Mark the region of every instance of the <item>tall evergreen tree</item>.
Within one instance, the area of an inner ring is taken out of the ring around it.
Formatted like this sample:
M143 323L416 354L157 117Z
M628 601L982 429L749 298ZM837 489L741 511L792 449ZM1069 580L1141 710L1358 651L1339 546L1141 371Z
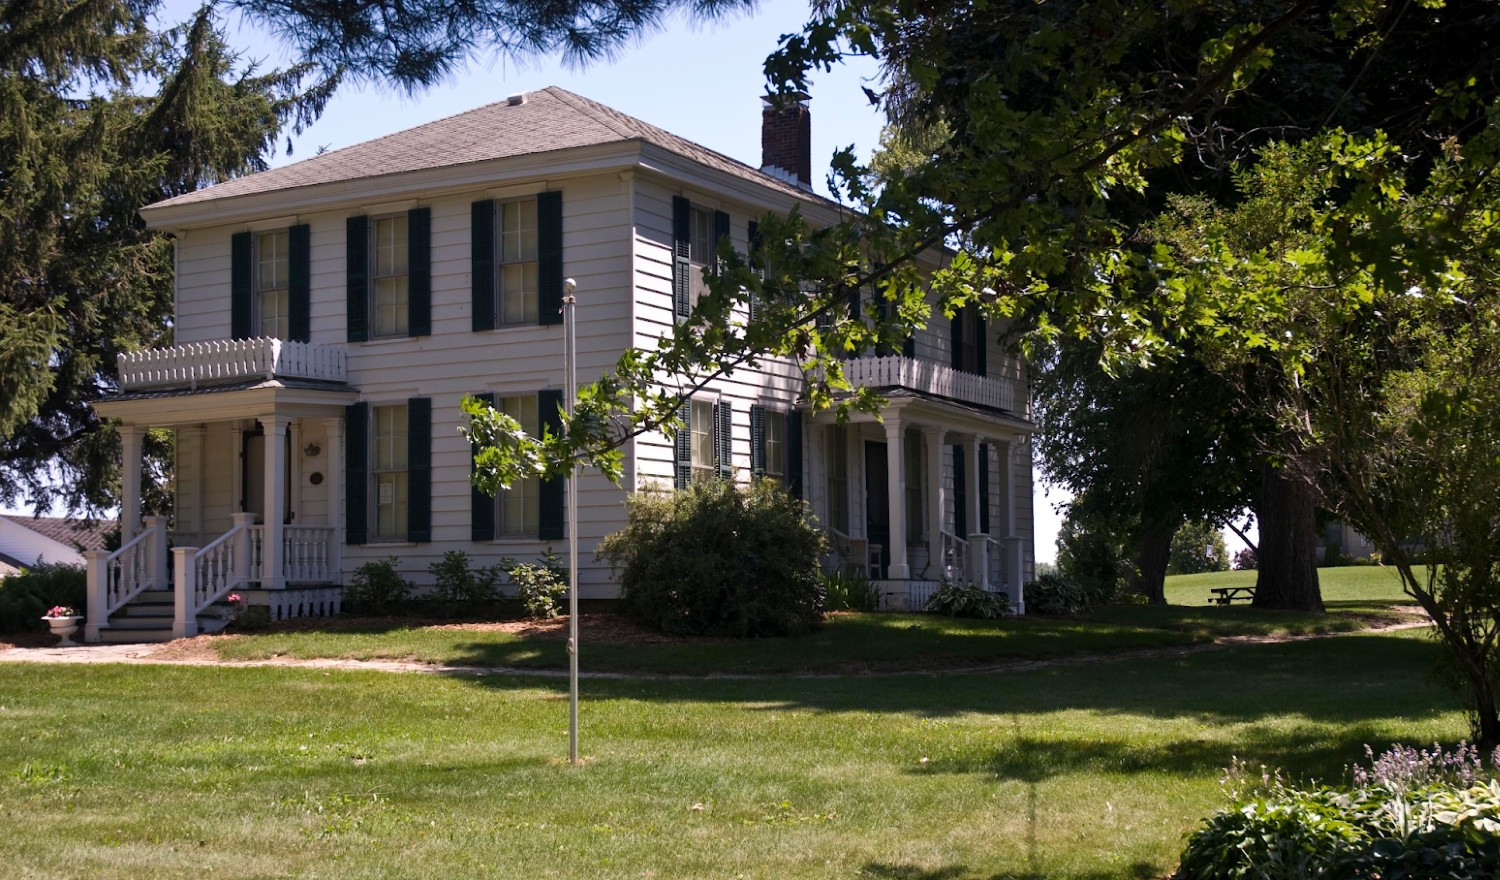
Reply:
M71 510L98 510L117 498L119 441L96 416L89 403L115 387L117 353L167 341L172 300L172 243L167 235L146 230L135 212L143 205L265 167L285 129L298 129L315 119L338 80L318 77L309 65L261 74L230 50L208 6L180 26L157 32L150 26L160 4L154 0L38 0L0 5L0 502L44 505L58 499ZM166 454L158 439L148 453Z

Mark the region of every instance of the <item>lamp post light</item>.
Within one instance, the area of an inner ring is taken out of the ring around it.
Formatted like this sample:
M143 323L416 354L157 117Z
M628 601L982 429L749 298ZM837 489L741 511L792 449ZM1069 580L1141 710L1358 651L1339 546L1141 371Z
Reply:
M577 480L579 469L576 462L571 465L566 484L566 491L569 591L569 636L568 640L569 668L569 761L574 767L580 763L578 718L579 684L578 531ZM575 410L577 399L575 313L576 301L574 294L577 281L568 277L563 283L564 291L563 306L565 345L565 403L570 422Z

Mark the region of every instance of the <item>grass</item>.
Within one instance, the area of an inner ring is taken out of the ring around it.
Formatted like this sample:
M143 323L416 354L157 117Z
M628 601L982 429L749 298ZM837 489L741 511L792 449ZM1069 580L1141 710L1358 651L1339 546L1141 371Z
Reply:
M581 716L585 769L565 765L567 707L560 681L499 676L429 676L275 668L0 665L0 860L8 876L31 878L449 878L453 877L666 878L1144 878L1171 871L1187 831L1221 803L1216 780L1232 756L1289 769L1293 776L1339 777L1367 743L1454 741L1465 731L1452 697L1427 682L1434 646L1419 630L995 673L833 679L585 679Z
M1117 606L1070 618L1027 617L995 622L959 620L928 615L844 614L832 616L824 628L801 638L740 641L684 640L628 645L581 638L581 662L589 671L691 675L730 674L838 673L953 669L1064 656L1178 647L1238 636L1271 636L1354 631L1379 621L1396 619L1389 606L1399 597L1384 588L1379 568L1330 569L1330 615L1262 611L1244 606L1225 608L1206 605L1209 587L1246 581L1248 573L1232 572L1169 579L1169 597L1178 604L1165 607ZM212 647L223 659L252 660L281 656L297 658L404 659L451 665L559 669L567 667L566 647L560 640L394 621L363 623L355 627L273 632L213 640Z
M1414 601L1403 592L1396 571L1392 568L1377 566L1346 566L1319 569L1320 592L1329 611L1366 611L1395 604L1409 604ZM1210 587L1254 586L1256 573L1252 571L1229 571L1183 576L1174 576L1166 578L1166 595L1169 603L1188 606L1201 606L1207 602Z

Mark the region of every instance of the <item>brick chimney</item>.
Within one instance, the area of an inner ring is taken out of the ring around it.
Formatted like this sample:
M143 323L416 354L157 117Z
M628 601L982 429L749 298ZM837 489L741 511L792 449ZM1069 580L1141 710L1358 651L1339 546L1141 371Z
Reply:
M770 96L763 97L762 126L762 171L784 179L805 190L812 191L811 162L811 126L808 105L810 96L805 93L798 93L787 100L791 103L779 110Z

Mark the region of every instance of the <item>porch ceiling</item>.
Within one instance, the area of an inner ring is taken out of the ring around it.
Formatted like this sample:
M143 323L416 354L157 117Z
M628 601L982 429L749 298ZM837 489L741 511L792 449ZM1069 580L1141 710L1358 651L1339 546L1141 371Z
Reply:
M294 418L342 416L344 407L357 401L359 392L346 386L332 387L321 383L269 380L189 390L185 389L129 393L96 401L92 404L101 417L121 420L124 424L148 427L165 427L237 419L248 419L276 415Z
M881 409L880 418L866 413L850 413L849 420L855 423L873 423L895 419L908 426L939 426L952 433L979 436L997 440L1012 439L1030 435L1035 429L1029 420L983 408L974 407L911 392L904 389L884 389L880 392L886 397L887 405ZM836 423L836 414L830 409L815 414L810 421L817 426Z

